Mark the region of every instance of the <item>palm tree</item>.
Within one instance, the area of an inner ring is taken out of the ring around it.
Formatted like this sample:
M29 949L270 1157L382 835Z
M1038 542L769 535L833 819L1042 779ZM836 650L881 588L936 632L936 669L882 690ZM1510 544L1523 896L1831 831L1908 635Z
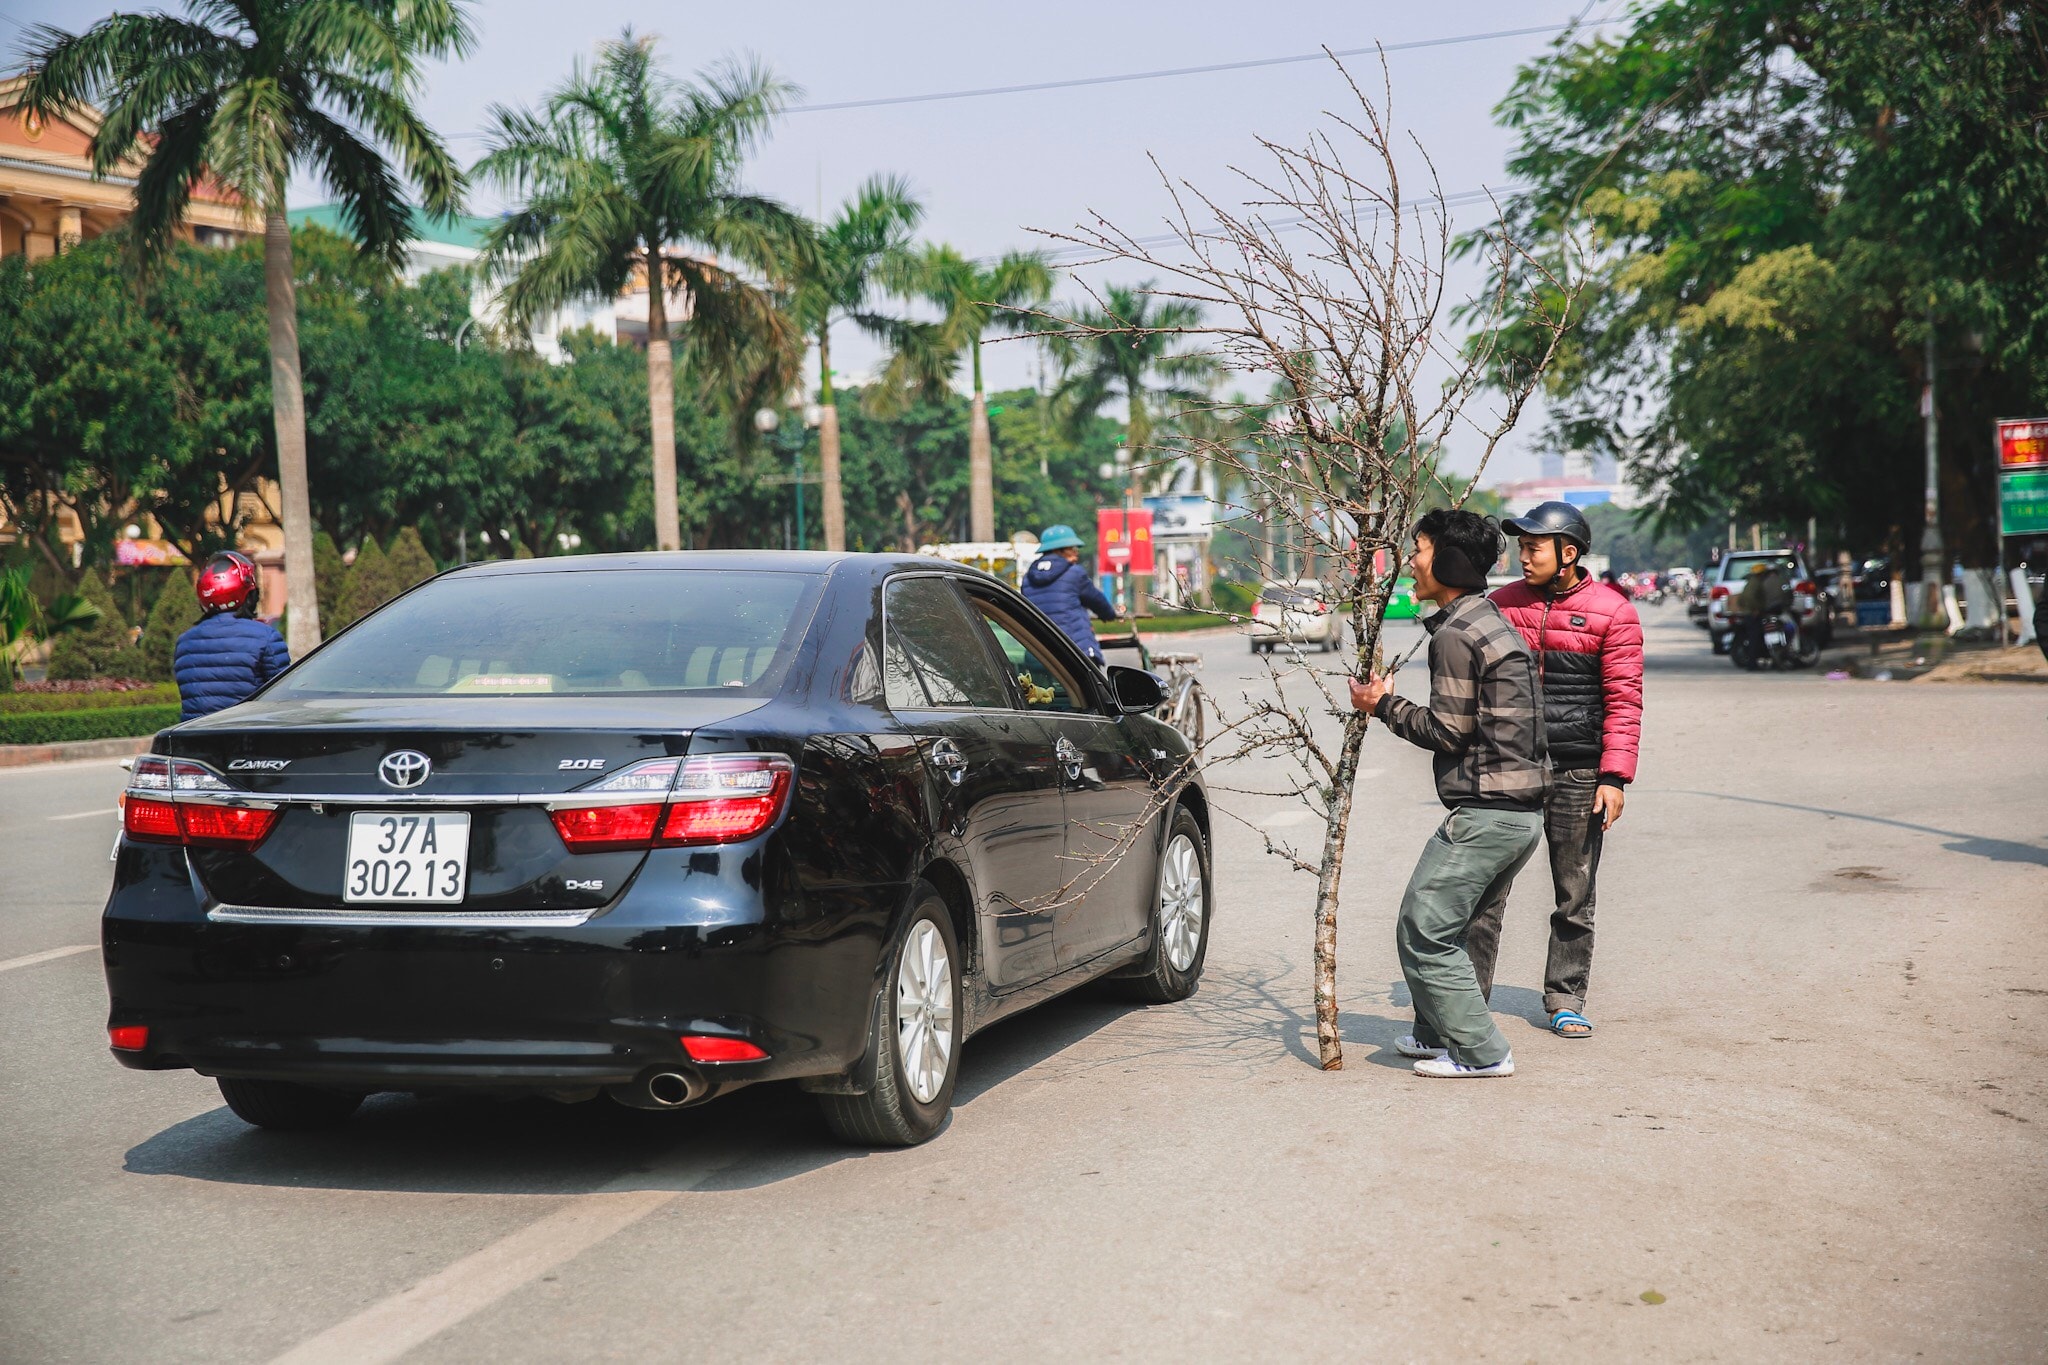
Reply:
M687 299L686 361L733 401L735 417L752 413L753 398L788 387L801 359L801 337L773 291L742 277L741 270L777 275L805 250L805 224L791 209L740 187L740 170L794 89L753 65L721 66L690 84L668 79L654 59L654 40L628 30L602 46L594 66L579 64L537 112L493 106L491 147L473 173L525 198L523 205L492 228L486 246L488 268L509 274L503 297L507 314L527 325L579 299L616 297L644 272L648 293L648 370L656 543L661 550L680 548L669 296L672 286Z
M900 177L877 175L864 182L828 222L814 225L812 250L798 264L792 282L797 317L816 344L820 359L820 449L825 549L845 550L845 522L838 415L832 382L831 331L836 321L850 321L891 348L892 387L928 388L943 382L944 362L935 329L877 311L875 305L908 277L911 257L910 238L924 210Z
M170 251L195 183L208 178L239 195L263 220L272 402L284 523L289 645L297 657L320 641L291 240L285 213L287 186L294 173L311 170L343 205L343 217L363 251L396 265L414 231L403 181L378 147L389 147L432 215L452 213L460 206L463 178L443 143L412 108L424 59L469 52L474 40L461 0L185 0L186 14L114 14L76 36L47 25L30 29L25 50L31 71L23 103L45 119L96 105L104 114L90 147L97 176L140 157L130 237L145 271Z
M1108 401L1121 397L1126 407L1126 449L1131 452L1130 499L1136 503L1142 496L1139 453L1151 447L1157 419L1175 405L1199 402L1222 368L1214 356L1180 349L1182 338L1201 323L1198 306L1184 301L1158 299L1147 286L1108 288L1102 305L1063 310L1068 322L1044 321L1037 324L1063 373L1055 397L1077 432Z
M982 340L992 325L1011 331L1023 330L1028 318L1017 310L1034 307L1048 299L1054 286L1053 271L1043 254L1010 252L991 264L969 259L947 245L931 245L917 257L909 279L915 293L942 308L945 317L939 328L945 345L957 355L962 348L971 354L972 390L970 440L970 539L987 542L995 538L991 445L982 363Z

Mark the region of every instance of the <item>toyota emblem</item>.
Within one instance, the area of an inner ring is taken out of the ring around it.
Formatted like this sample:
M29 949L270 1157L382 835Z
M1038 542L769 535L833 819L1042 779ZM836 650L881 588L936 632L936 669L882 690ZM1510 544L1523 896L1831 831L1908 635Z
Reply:
M386 785L401 790L416 788L425 782L431 771L431 762L427 755L413 750L402 750L388 754L379 764L379 777Z

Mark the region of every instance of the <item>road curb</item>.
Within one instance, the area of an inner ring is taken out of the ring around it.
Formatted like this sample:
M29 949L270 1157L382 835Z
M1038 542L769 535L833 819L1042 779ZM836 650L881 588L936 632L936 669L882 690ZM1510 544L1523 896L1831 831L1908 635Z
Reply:
M0 769L82 760L127 757L147 753L155 736L142 736L32 745L0 745Z

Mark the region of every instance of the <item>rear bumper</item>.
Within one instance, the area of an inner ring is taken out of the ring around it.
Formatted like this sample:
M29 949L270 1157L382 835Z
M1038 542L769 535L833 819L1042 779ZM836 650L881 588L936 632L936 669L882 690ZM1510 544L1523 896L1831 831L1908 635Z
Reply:
M770 907L764 892L705 877L678 895L689 873L687 854L641 878L608 911L576 926L258 923L215 920L183 866L182 850L123 845L115 890L101 924L112 1026L147 1025L148 1047L113 1055L136 1070L190 1068L210 1076L280 1079L375 1090L553 1090L624 1084L651 1068L693 1070L721 1089L756 1080L835 1074L859 1061L888 912L886 897L852 898L820 915L793 904ZM769 1054L764 1061L693 1064L680 1042L685 1034L741 1037Z

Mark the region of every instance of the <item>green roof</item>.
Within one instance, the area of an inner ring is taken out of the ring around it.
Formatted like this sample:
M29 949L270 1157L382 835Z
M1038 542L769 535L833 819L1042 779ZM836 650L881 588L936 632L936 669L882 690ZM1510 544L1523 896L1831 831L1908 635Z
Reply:
M483 249L486 233L498 221L490 216L456 215L444 218L416 218L416 240L477 250ZM331 203L290 210L286 216L293 227L316 226L344 237L352 236L343 217L340 205Z

